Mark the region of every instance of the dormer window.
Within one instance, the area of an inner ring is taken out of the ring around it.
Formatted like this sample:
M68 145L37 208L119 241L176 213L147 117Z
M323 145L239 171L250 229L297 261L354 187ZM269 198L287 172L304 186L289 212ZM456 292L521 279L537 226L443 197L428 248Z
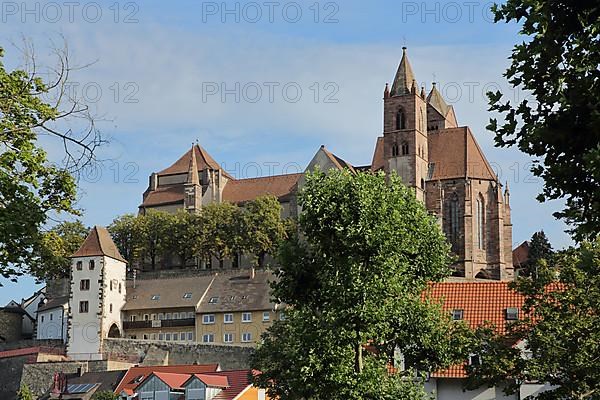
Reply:
M515 321L519 319L519 310L518 308L510 307L505 310L505 316L506 320L513 321Z
M462 309L456 309L452 310L452 318L454 321L463 320L464 314L464 310Z

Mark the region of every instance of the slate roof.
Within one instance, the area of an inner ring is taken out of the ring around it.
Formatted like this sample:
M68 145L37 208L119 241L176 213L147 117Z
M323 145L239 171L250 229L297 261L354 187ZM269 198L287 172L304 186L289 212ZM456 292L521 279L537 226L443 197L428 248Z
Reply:
M510 289L507 282L443 282L430 285L427 292L431 298L443 301L443 310L450 312L456 309L463 310L463 320L472 328L476 328L486 323L490 323L495 326L496 331L501 334L506 333L506 308L516 308L520 310L524 302L523 296ZM465 378L467 375L463 364L453 366L445 370L437 372L431 376L441 378Z
M68 304L69 298L69 296L62 296L64 297L59 297L47 300L49 301L37 309L38 312L52 309L61 307L60 308L64 307L65 304Z
M167 279L159 279L137 280L135 289L132 281L127 281L126 303L122 310L136 310L166 308L178 308L191 307L195 308L205 295L206 291L215 277L208 275L202 276L186 277ZM191 293L191 298L184 298L185 293ZM160 296L155 300L151 300L154 295Z
M403 55L398 68L392 87L391 92L391 96L400 95L410 93L415 79L415 75L414 74L406 53L406 47L403 47Z
M437 89L436 85L434 82L432 89L429 94L427 98L427 103L430 105L444 117L448 114L449 108L442 96Z
M218 364L204 364L202 365L184 365L162 366L138 366L130 368L119 382L114 392L117 394L124 390L129 391L134 391L144 379L154 372L159 372L179 374L187 373L186 374L215 372L220 369Z
M72 258L78 257L101 256L106 256L115 259L119 261L126 262L119 252L110 235L106 228L99 226L94 226L81 246L71 257Z
M292 174L271 176L228 181L225 186L222 196L223 200L232 203L241 203L253 200L260 196L267 195L272 195L280 199L288 195L293 192L298 181L303 174L302 173Z
M275 304L270 301L270 289L269 282L275 279L274 275L267 271L255 271L255 278L251 278L251 271L246 273L242 272L238 275L224 274L217 275L215 279L203 299L197 307L197 313L209 313L253 311L271 310L275 308Z

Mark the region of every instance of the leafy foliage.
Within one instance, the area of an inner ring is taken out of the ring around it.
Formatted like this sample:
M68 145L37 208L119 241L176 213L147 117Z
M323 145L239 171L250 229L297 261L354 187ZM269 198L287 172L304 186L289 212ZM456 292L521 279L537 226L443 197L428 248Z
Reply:
M271 395L283 399L418 399L427 397L420 379L415 379L415 370L431 371L465 358L467 343L466 328L461 324L453 324L439 306L423 300L422 295L429 281L439 281L449 275L449 248L442 233L434 220L410 190L402 185L398 177L361 173L354 175L347 171L333 171L327 174L317 171L309 175L299 197L302 212L299 222L300 234L291 238L281 247L278 267L274 270L279 279L272 284L273 296L288 306L285 320L276 322L265 335L252 360L253 367L263 372L256 379L257 385L267 388ZM388 366L397 352L404 354L406 369L389 375Z
M528 276L535 274L537 265L541 260L545 260L546 263L552 263L552 257L554 252L550 243L544 232L540 231L533 234L532 238L529 243L528 259L524 266L523 270L520 273L521 275Z
M35 257L28 268L28 272L39 280L45 280L69 277L70 261L69 257L78 250L88 234L89 230L80 220L72 222L63 222L50 229L49 231L41 233L41 241L36 245L34 253Z
M531 94L533 102L526 98L517 105L505 100L501 92L489 93L491 110L502 114L504 120L500 125L496 119L492 119L488 129L494 132L497 146L517 146L523 152L537 158L532 171L535 175L543 178L545 184L539 200L566 198L566 207L555 215L573 225L577 239L594 238L600 231L600 106L600 9L596 1L538 0L509 0L493 8L496 22L522 21L521 34L525 37L523 42L516 45L511 56L512 62L505 74L510 84Z
M34 394L33 393L29 388L27 385L22 385L17 393L17 399L20 400L34 400L35 398Z
M99 391L101 392L97 392L92 396L92 400L118 400L119 396L110 391Z
M600 239L594 242L585 242L577 249L573 248L557 253L554 257L554 266L549 266L543 259L538 262L538 276L518 279L514 286L526 299L522 310L523 316L519 321L509 326L509 333L504 336L495 335L491 329L479 331L480 343L479 354L483 354L481 366L473 368L469 387L492 384L508 380L514 382L506 388L508 393L517 392L520 382L537 381L551 385L553 389L537 395L536 399L594 399L600 397L600 316L597 312L600 308ZM520 341L524 344L525 358L518 348L511 346Z

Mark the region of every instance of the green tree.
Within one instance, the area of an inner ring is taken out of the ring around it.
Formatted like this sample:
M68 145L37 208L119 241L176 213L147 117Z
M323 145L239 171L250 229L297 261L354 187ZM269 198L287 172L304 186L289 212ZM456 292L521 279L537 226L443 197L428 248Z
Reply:
M263 373L255 379L257 384L282 399L417 399L425 397L422 381L414 378L416 371L432 371L466 358L468 342L464 325L451 323L449 314L441 312L440 306L421 299L428 283L442 280L449 275L449 247L437 224L411 190L403 186L397 176L361 173L354 175L347 171L335 171L327 174L317 171L309 175L299 197L302 213L299 220L300 235L291 238L280 247L279 266L274 270L278 278L272 285L274 298L287 305L285 320L276 322L267 332L252 359L252 366ZM388 373L389 362L399 353L404 354L405 368L392 375Z
M31 46L24 50L23 69L6 70L3 61L4 49L0 46L0 275L13 280L27 271L26 267L35 261L37 248L45 246L42 232L49 216L63 213L77 214L74 205L76 198L76 182L73 174L93 161L94 150L102 141L86 106L75 97L66 95L71 70L66 50L55 51L58 61L58 68L47 70L58 72L54 78L51 74L39 74ZM61 140L65 153L65 162L60 166L50 162L46 152L38 140L41 135ZM76 117L80 128L86 120L91 123L81 136L77 136L80 132L76 129L61 130L61 121L67 121ZM46 98L52 98L57 100L49 103Z
M46 232L41 233L41 238L34 248L34 258L28 268L28 272L39 280L44 280L68 277L70 272L70 256L77 251L89 233L89 229L80 220L72 222L64 222L60 223Z
M281 205L275 196L262 196L246 204L245 209L245 216L244 231L241 235L245 235L247 244L245 248L248 252L255 259L256 265L260 268L264 266L264 259L266 254L275 254L277 246L284 238L286 233L285 224L281 217Z
M555 388L532 397L545 400L600 399L600 314L600 239L593 242L585 242L577 249L573 248L556 253L554 257L554 263L551 267L543 259L539 261L537 277L520 277L512 286L526 298L519 321L508 326L508 333L503 336L496 335L492 329L485 329L479 332L480 342L478 352L482 357L482 365L472 368L469 384L470 388L509 382L506 393L516 393L522 382L538 382L550 384ZM514 344L523 343L525 355Z
M152 270L156 269L157 264L166 253L168 248L168 244L169 226L171 225L172 215L161 211L154 211L150 210L146 214L138 216L135 220L134 227L134 234L135 248L138 253L135 257L142 265L146 265L146 261L150 261L149 265Z
M499 92L489 94L491 110L500 113L504 120L501 124L494 117L488 128L495 133L496 145L501 147L517 145L521 151L536 158L532 173L544 179L544 188L538 198L541 202L550 199L566 199L566 207L555 215L571 223L576 239L593 238L600 232L600 107L600 35L600 9L596 1L540 0L507 0L504 4L494 6L495 21L514 21L522 23L523 41L515 46L511 57L512 63L504 74L512 86L523 90L531 96L514 105Z
M523 270L519 273L525 276L530 276L531 274L535 274L536 268L541 260L545 260L546 263L552 263L552 257L554 252L550 243L543 230L534 234L529 242L528 259L524 266Z
M34 394L33 393L29 388L27 385L22 385L17 393L17 399L20 400L34 400L35 398Z
M137 251L136 247L141 241L136 236L136 216L132 214L126 214L119 217L115 218L108 228L114 242L122 256L131 264Z
M228 203L213 203L203 207L199 215L199 224L202 233L196 247L196 252L206 260L212 257L216 258L219 263L220 268L224 268L224 260L230 258L242 249L244 240L241 236L244 230L243 225L243 217L242 212L238 206Z
M181 268L185 268L195 255L195 246L200 240L203 233L202 219L197 214L188 212L184 210L179 210L172 218L170 222L168 237L168 245L169 251L178 256Z
M94 400L118 400L120 397L112 392L110 391L100 391L93 394L92 399Z

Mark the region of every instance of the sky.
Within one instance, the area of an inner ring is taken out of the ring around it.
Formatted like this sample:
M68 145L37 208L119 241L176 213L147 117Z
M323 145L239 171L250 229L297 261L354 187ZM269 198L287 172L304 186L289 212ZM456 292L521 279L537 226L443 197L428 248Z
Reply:
M525 95L509 87L503 77L513 45L522 41L516 24L493 23L489 2L463 1L277 1L107 1L5 1L0 4L0 44L5 50L4 64L8 70L23 65L19 48L24 38L33 45L40 65L53 66L52 46L67 44L72 64L82 66L71 77L73 92L85 100L100 118L97 125L109 143L98 150L97 157L104 162L84 172L79 182L78 207L85 225L108 225L116 216L136 212L150 175L171 165L197 141L231 174L238 178L301 172L321 145L355 165L370 164L376 139L382 133L383 91L386 82L392 82L405 45L417 80L428 92L435 81L447 102L454 106L459 125L469 125L503 184L508 181L511 197L514 247L542 228L556 249L571 245L565 225L551 215L562 206L560 202L540 204L535 199L543 184L528 172L532 160L515 149L495 149L492 134L485 129L490 117L485 92L500 89L514 102L523 99ZM19 277L17 284L0 279L0 305L29 296L39 286L29 277ZM63 156L61 143L46 137L42 142L52 160L59 162Z

